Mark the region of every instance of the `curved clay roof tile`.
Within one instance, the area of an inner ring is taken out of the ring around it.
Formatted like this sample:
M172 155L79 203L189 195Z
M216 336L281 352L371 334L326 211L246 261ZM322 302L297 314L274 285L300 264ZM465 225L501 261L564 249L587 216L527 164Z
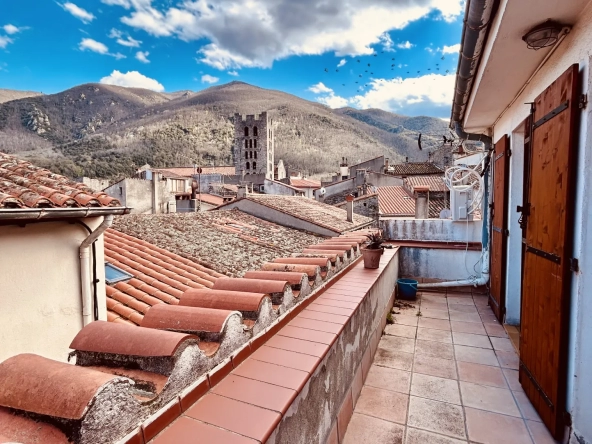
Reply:
M257 319L259 310L265 298L270 298L266 295L261 293L254 293L233 291L205 289L189 289L180 297L179 306L186 306L226 310L233 310L240 311L247 319Z
M323 270L328 270L331 266L331 262L329 258L325 258L321 257L319 258L293 257L287 258L278 258L273 260L274 263L283 264L289 264L308 265L319 266Z
M266 263L261 266L261 271L295 272L306 273L309 278L315 279L320 273L320 267L315 265L283 264L285 263Z
M0 437L0 443L16 443L39 444L70 444L64 433L56 427L52 425L36 421L33 419L20 415L14 414L7 408L0 407L0 428L2 431Z
M81 419L92 400L102 386L118 378L101 372L52 360L31 354L21 354L10 358L0 364L0 405L28 412L60 418L73 419Z
M23 202L19 199L13 196L0 191L0 208L21 208L25 206L24 202Z
M256 279L234 278L219 278L215 283L213 287L214 290L223 290L270 294L279 293L283 293L288 289L289 285L287 281L268 280Z
M295 285L299 286L303 283L308 283L308 277L306 273L293 272L269 271L249 271L244 274L244 278L249 279L257 279L272 280L287 281L291 285Z
M195 336L138 327L128 326L105 321L96 321L87 325L79 332L70 345L71 349L83 351L133 356L153 357L164 356L173 356L179 346L186 340L198 340Z

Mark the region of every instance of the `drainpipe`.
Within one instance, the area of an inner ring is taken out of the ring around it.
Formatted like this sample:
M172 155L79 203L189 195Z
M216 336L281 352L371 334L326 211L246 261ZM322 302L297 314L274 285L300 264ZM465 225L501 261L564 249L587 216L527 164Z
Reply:
M113 219L113 215L108 215L104 217L103 221L80 245L79 250L81 281L82 312L83 322L83 326L85 326L92 322L93 304L91 288L93 284L91 280L90 249L93 243L112 225Z

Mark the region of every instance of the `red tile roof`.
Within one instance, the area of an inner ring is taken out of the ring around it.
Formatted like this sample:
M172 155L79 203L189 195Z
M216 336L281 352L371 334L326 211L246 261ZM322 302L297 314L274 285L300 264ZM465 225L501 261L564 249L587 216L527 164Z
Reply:
M166 168L153 169L152 171L161 172L165 172L175 174L179 176L186 177L192 177L195 173L194 167L170 167ZM214 174L231 175L235 175L235 166L215 166L213 167L202 167L202 174Z
M415 187L420 186L428 186L430 192L438 192L440 193L449 191L448 187L445 185L443 176L438 176L430 175L428 176L413 176L405 178L404 181L409 191L413 193Z
M381 215L397 216L406 217L404 216L415 217L415 201L405 190L403 186L387 186L378 188L379 202L379 210Z
M407 163L389 165L387 173L392 175L399 176L422 175L443 175L444 173L442 170L432 163L426 162L405 162Z
M35 166L28 162L8 154L0 153L0 209L11 208L66 208L89 207L121 207L121 203L116 199L102 192L98 192L89 188L84 184L75 182L67 177L53 173L46 169Z
M222 197L210 194L205 194L205 193L198 196L198 199L201 199L201 201L209 204L218 206L224 203L224 199Z
M290 182L293 187L300 188L312 188L316 189L321 187L321 185L320 181L316 181L308 179L304 179L290 178Z

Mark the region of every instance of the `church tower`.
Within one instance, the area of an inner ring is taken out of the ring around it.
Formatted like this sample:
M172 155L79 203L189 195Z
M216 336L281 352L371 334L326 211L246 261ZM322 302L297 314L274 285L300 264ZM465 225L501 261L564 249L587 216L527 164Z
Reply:
M242 176L244 172L245 180L248 180L248 176L254 174L265 174L265 178L273 180L274 176L274 139L273 120L269 118L267 112L264 112L259 115L251 115L243 116L237 113L234 117L235 136L234 147L234 152L235 174Z

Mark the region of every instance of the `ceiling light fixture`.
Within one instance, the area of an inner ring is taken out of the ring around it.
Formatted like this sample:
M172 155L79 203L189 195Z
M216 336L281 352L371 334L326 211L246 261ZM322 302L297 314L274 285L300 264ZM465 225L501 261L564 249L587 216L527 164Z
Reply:
M536 50L555 45L558 41L563 31L564 32L569 32L570 28L552 20L547 20L547 21L534 27L523 36L522 40L526 43L528 48Z

